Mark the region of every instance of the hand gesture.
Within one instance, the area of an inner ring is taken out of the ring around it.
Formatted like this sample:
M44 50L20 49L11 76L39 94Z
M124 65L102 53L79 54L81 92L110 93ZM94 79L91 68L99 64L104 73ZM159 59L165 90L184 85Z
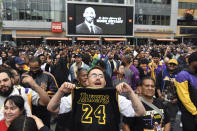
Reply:
M168 45L166 50L169 52L171 50L169 46Z
M75 62L75 58L71 58L71 63L74 63Z
M110 50L107 54L108 58L112 53Z
M165 94L160 94L162 95L158 97L163 101L165 100Z
M64 82L61 86L59 90L64 93L70 93L72 89L74 89L76 87L75 84L70 83L68 82Z
M120 93L131 93L133 90L132 89L127 83L123 82L119 84L116 86L117 91Z
M37 116L33 115L29 115L31 116L27 116L33 118L35 121L38 129L39 131L41 127L42 128L44 125L41 119L40 120Z
M30 76L26 74L23 74L22 77L22 83L25 84L29 84L31 86L32 84L36 84L35 83L34 79Z

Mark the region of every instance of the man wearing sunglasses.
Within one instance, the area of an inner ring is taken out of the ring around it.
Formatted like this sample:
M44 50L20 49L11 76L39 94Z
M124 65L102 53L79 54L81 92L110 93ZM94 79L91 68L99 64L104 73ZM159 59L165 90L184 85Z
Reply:
M81 130L79 131L92 130L96 131L105 130L109 130L118 131L119 129L120 113L125 116L128 117L141 116L145 114L145 110L141 102L135 94L131 87L125 83L121 83L114 88L104 88L106 84L104 74L102 68L96 67L91 69L88 73L88 78L87 78L89 86L84 89L76 89L77 87L73 84L66 82L60 87L58 91L51 100L47 107L49 111L60 114L68 112L72 110L73 114L73 130L76 131ZM129 97L129 100L123 96L117 95L117 92L122 93L128 93ZM74 94L67 97L63 97L64 94L73 91L74 89Z
M176 88L174 84L175 78L178 72L179 72L178 67L178 63L176 59L170 59L167 64L165 69L159 73L157 78L156 81L156 85L158 96L163 102L167 107L168 111L170 112L169 115L170 120L171 124L171 129L172 131L175 123L175 121L176 115L178 111L177 99L176 92Z

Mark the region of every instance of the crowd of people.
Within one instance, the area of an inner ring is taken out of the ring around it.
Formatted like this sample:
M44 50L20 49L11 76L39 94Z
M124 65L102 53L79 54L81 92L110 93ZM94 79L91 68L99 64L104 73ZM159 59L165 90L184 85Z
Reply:
M92 130L96 131L101 130L119 131L120 129L124 131L159 131L163 130L168 131L175 131L176 115L179 110L182 114L181 119L183 131L197 131L197 49L195 45L176 44L162 45L129 45L117 43L109 45L99 45L95 44L87 45L83 44L51 46L47 45L34 45L11 47L13 46L0 46L0 131L18 131L23 129L25 131L50 131L50 124L56 122L56 131L83 131Z

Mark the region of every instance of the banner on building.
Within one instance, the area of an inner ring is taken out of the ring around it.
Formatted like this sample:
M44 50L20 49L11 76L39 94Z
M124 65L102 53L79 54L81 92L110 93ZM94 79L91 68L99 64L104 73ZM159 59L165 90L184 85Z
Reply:
M62 22L52 22L51 28L52 32L62 32Z

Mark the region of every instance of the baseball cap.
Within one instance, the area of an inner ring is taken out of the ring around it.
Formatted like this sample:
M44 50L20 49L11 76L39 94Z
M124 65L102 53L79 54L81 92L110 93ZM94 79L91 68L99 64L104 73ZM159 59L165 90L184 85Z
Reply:
M173 63L177 65L178 65L178 63L176 59L171 59L167 62L169 63Z
M75 57L82 57L82 55L80 54L75 54Z
M25 64L25 60L24 62L20 57L16 57L15 60L15 64L20 64L18 65Z

